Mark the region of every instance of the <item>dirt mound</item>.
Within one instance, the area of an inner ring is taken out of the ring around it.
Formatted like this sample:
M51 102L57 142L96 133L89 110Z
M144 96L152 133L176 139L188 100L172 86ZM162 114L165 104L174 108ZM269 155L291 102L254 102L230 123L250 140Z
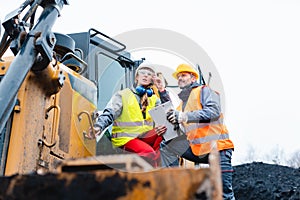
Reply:
M271 199L277 199L300 200L300 168L297 169L289 167L259 162L252 163L234 166L235 171L233 175L233 187L235 194L236 199L241 200L254 200L262 199L266 200Z

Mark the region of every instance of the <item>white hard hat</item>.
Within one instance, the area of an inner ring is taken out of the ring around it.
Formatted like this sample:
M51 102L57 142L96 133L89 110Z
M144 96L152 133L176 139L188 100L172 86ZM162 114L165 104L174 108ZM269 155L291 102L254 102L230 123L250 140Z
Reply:
M143 62L143 63L139 65L135 72L135 76L137 76L137 72L141 69L148 69L152 71L153 71L154 74L156 74L156 70L153 64L152 64L148 62Z

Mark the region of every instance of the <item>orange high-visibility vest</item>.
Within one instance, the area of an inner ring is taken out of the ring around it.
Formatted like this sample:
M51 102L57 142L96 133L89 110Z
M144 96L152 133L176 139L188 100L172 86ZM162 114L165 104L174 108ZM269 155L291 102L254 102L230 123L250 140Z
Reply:
M229 139L229 135L228 131L226 127L223 123L223 116L222 113L217 120L204 123L183 123L189 143L193 153L198 156L206 154L210 152L213 147L211 145L214 140L219 151L221 150L234 148L233 142ZM195 87L191 92L184 110L182 112L187 112L191 111L200 110L202 109L200 98L201 92L202 87ZM182 101L176 110L182 111Z

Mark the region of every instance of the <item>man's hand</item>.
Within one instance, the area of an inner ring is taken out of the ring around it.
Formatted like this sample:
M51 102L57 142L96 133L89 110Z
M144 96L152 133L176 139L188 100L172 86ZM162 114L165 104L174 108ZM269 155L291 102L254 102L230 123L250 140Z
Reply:
M85 136L86 138L90 139L94 139L101 134L101 129L98 127L91 127L90 126L89 131Z
M186 113L181 112L173 109L171 109L166 113L167 119L168 121L173 124L177 124L182 122L186 122L187 121L187 117Z

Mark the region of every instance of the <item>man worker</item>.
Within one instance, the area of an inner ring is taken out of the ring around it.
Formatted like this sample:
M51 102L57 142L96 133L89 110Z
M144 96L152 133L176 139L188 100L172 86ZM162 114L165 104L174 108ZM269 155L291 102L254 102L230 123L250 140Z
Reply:
M222 173L223 193L223 199L235 199L232 187L232 174L233 170L231 162L231 158L234 147L233 143L229 138L228 130L223 123L223 115L221 112L221 108L220 99L218 93L209 88L207 85L200 85L197 81L199 74L193 67L187 64L180 64L173 74L173 77L178 80L178 85L181 91L178 95L181 100L181 102L176 111L172 109L167 112L167 119L179 130L179 136L171 140L161 142L161 161L162 167L170 167L179 165L178 157L180 157L196 163L208 163L208 156L212 149L211 142L215 141L215 144L220 154L220 164Z

